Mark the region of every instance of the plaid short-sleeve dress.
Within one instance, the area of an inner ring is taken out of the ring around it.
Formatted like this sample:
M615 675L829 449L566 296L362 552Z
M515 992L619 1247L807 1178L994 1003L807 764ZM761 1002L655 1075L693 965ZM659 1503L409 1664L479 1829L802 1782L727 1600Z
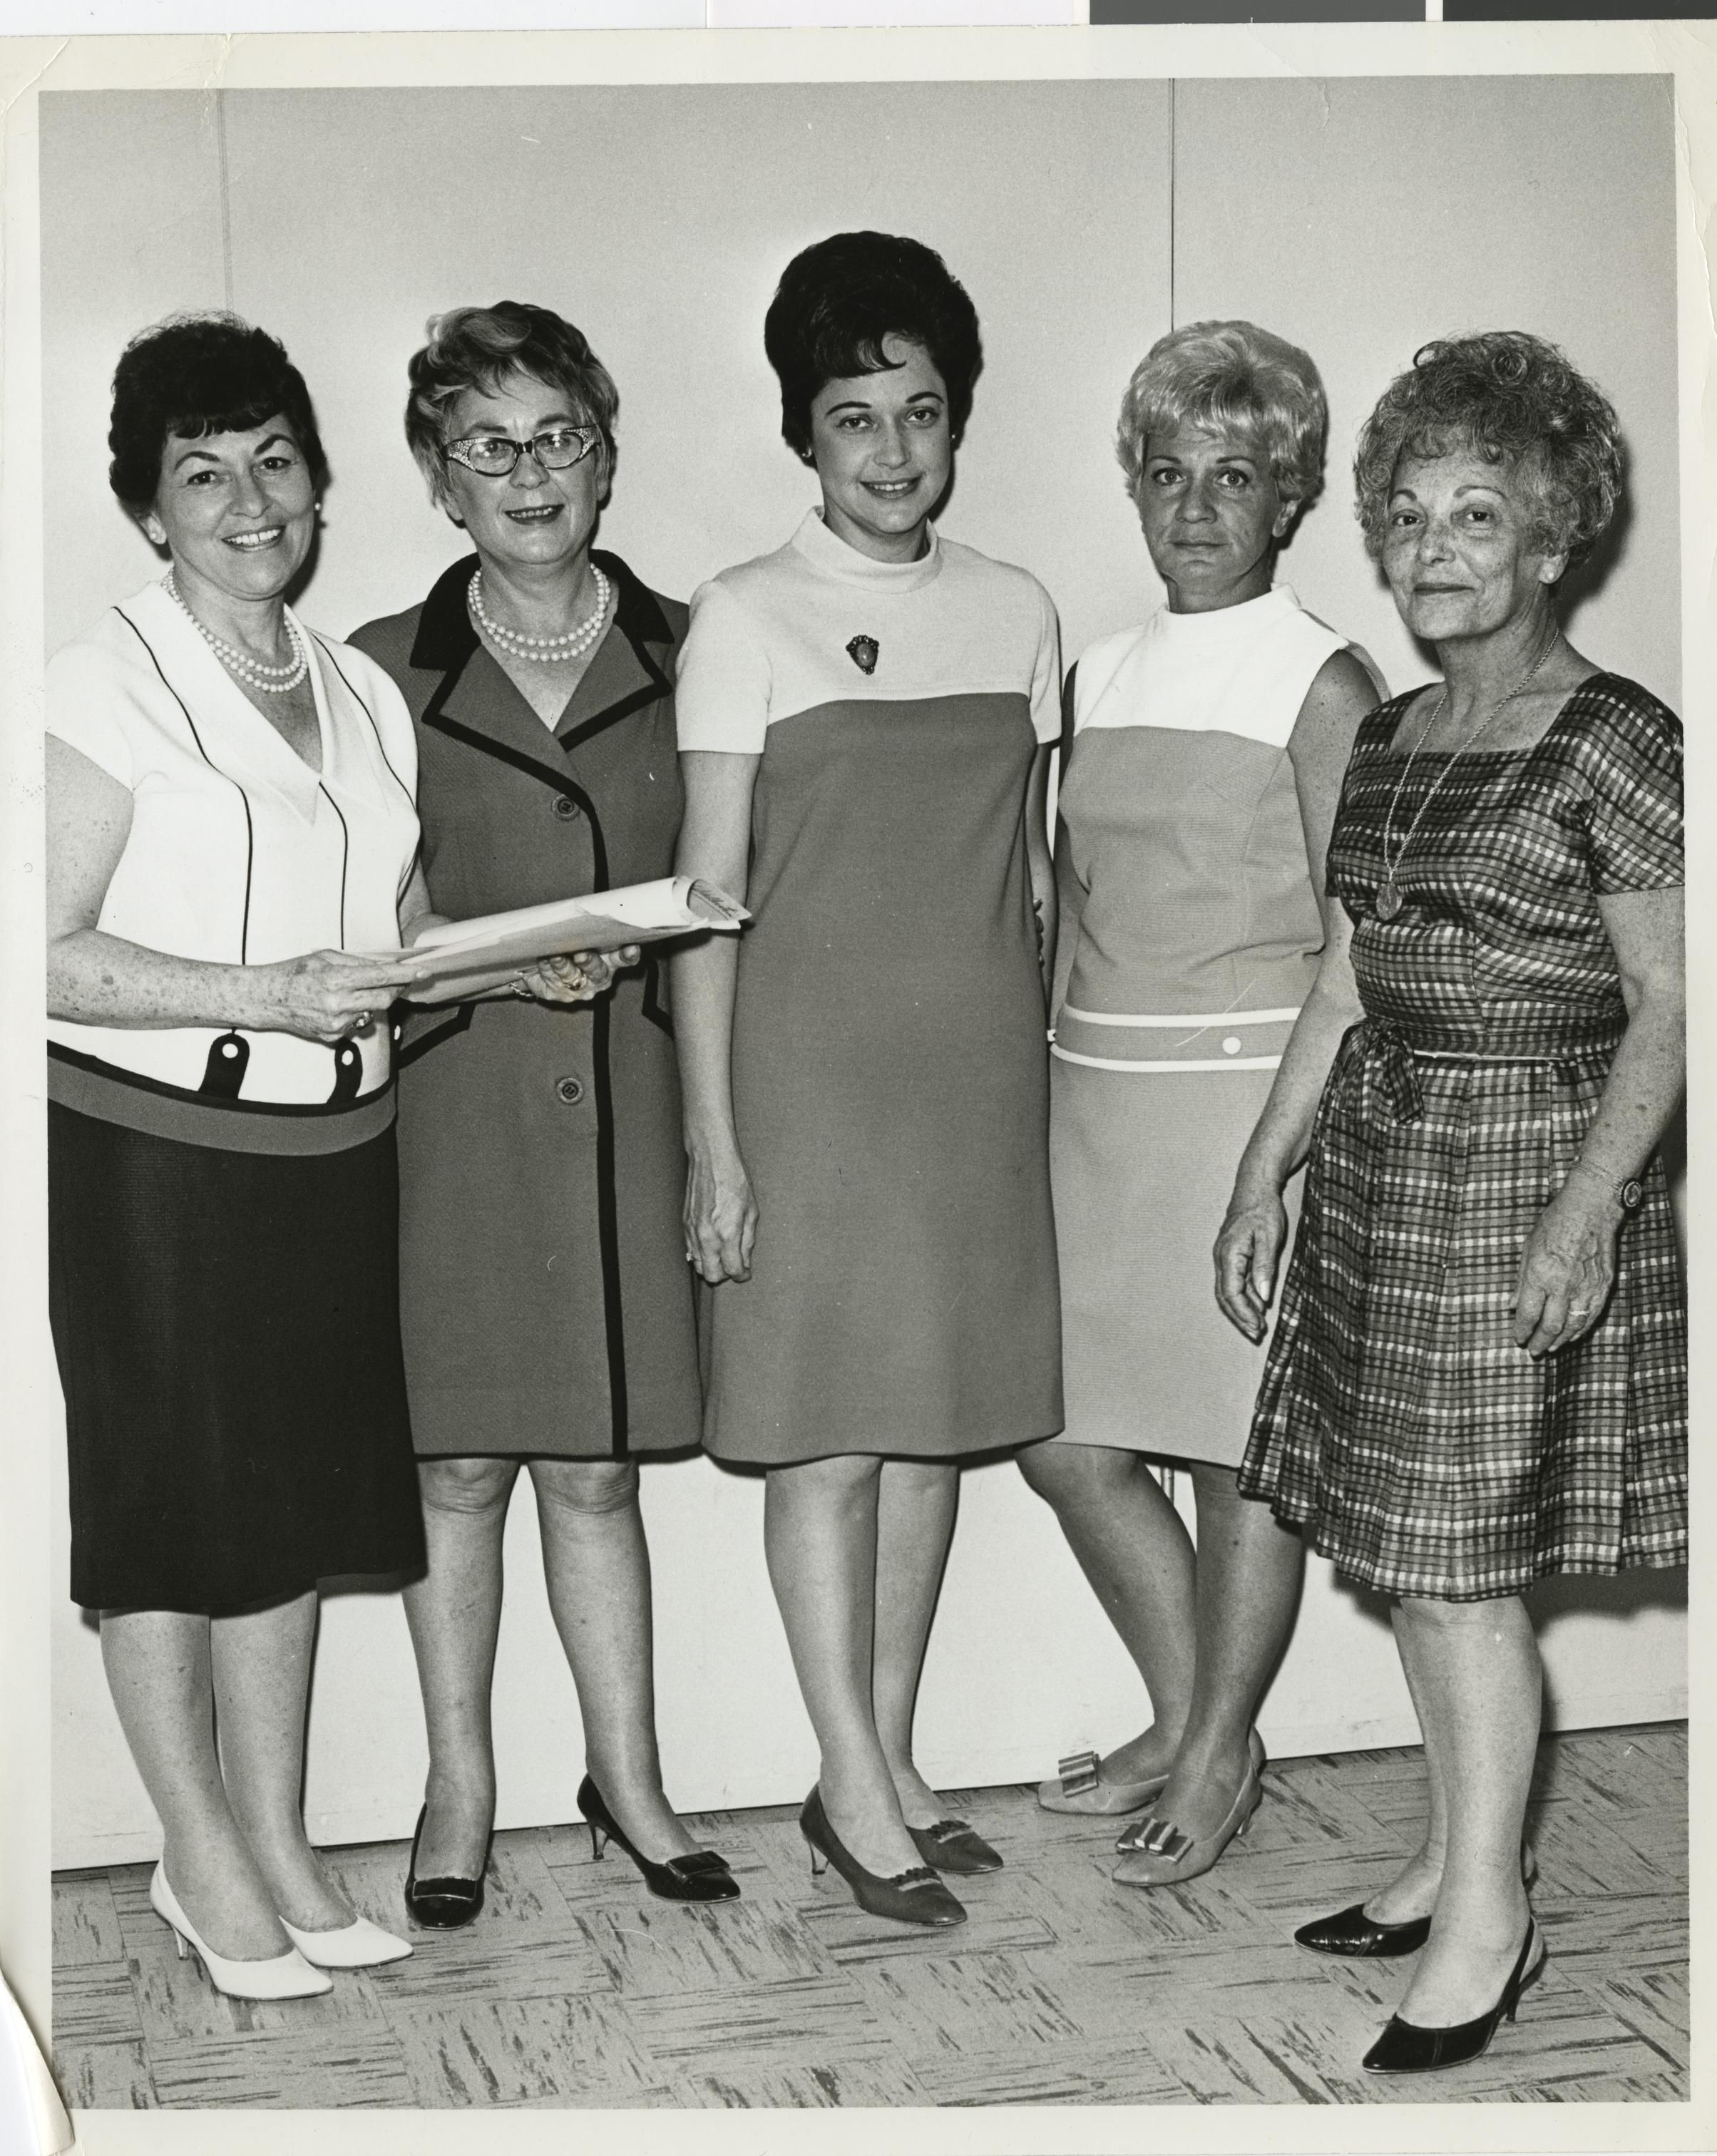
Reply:
M1535 1361L1510 1338L1510 1312L1524 1240L1579 1154L1627 1021L1616 958L1596 906L1599 896L1682 883L1680 724L1636 683L1601 672L1577 688L1538 745L1525 752L1468 752L1444 776L1396 874L1404 905L1386 921L1375 911L1385 820L1403 767L1393 737L1410 698L1393 699L1360 726L1330 844L1328 880L1354 921L1353 960L1365 1015L1338 1050L1314 1124L1302 1219L1239 1483L1352 1577L1384 1592L1463 1601L1516 1594L1542 1576L1677 1564L1685 1558L1687 1420L1686 1324L1677 1239L1661 1162L1650 1163L1642 1205L1621 1227L1615 1283L1600 1322L1576 1345ZM1416 757L1393 814L1396 836L1409 826L1446 759Z

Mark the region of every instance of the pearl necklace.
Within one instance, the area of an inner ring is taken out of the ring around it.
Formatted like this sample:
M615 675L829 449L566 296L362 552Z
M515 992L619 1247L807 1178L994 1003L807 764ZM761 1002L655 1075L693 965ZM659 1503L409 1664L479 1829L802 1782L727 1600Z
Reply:
M595 606L586 619L564 635L550 638L534 637L511 629L494 621L485 608L481 591L481 568L474 572L467 592L468 607L478 627L506 656L549 665L577 658L599 639L605 620L612 587L599 567L591 565L597 593Z
M249 686L268 694L281 695L290 692L306 678L309 667L309 645L289 613L282 616L294 656L286 666L269 666L213 632L189 608L177 588L174 573L170 570L162 584L168 597L179 607L225 667Z

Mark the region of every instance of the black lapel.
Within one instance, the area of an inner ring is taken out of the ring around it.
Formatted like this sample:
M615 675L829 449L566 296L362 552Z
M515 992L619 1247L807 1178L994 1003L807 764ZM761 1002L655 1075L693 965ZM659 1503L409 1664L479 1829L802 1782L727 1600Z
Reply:
M671 631L653 595L620 558L604 552L594 552L592 558L615 583L617 595L614 628L625 637L647 680L645 684L594 714L581 719L556 736L563 751L568 752L588 738L671 694L673 684L650 646L670 647L672 642Z

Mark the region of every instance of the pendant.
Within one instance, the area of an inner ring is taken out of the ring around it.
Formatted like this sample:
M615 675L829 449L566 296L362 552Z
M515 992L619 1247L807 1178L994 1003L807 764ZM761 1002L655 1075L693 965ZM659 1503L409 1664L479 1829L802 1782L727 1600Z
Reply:
M850 640L845 649L854 662L866 676L873 674L878 660L880 649L877 639L861 634Z
M1385 921L1392 921L1401 911L1403 902L1402 897L1394 881L1392 875L1386 875L1376 892L1374 905L1375 916Z

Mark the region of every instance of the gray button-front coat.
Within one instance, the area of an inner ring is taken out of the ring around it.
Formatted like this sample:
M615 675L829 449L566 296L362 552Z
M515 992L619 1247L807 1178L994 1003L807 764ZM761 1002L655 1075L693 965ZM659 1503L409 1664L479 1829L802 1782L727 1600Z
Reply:
M677 1069L659 962L652 956L593 1004L555 1008L509 997L406 1016L398 1050L402 1327L414 1443L419 1454L614 1457L696 1445L701 1414L693 1301L681 1218L685 1173ZM350 639L385 668L405 696L417 728L424 870L434 911L458 919L668 875L682 811L671 683L686 610L652 593L614 556L596 557L617 588L616 618L552 734L476 636L465 603L475 557L450 567L420 608L368 624Z

